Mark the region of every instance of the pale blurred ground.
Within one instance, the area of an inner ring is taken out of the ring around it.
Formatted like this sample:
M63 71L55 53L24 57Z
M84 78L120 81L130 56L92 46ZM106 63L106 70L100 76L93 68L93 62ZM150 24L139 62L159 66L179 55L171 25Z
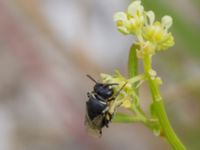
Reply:
M103 130L103 137L100 139L96 139L90 136L85 132L84 125L85 103L87 99L86 92L92 89L93 83L85 77L86 74L90 74L98 79L101 72L112 74L115 69L119 69L124 74L126 74L126 67L128 50L134 37L126 37L117 32L112 17L114 12L125 9L130 1L118 0L0 0L0 150L123 150L170 150L169 145L163 140L155 136L141 124L111 124L110 128ZM200 82L200 65L199 56L191 55L188 49L183 46L177 35L176 41L179 43L175 47L166 52L159 54L154 61L154 66L163 79L165 84L162 87L162 93L166 100L166 108L173 126L177 133L190 150L200 150ZM195 3L198 1L182 0L171 1L167 3L175 10L187 18L189 22L200 25L200 11ZM150 96L143 87L142 95L146 101L142 104L146 110L150 100ZM199 42L198 38L195 42Z

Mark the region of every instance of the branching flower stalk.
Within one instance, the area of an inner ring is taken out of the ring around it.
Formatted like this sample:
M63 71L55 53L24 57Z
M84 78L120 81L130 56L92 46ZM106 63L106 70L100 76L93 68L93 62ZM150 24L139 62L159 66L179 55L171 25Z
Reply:
M166 113L164 105L163 99L160 93L160 86L162 82L161 78L157 75L156 71L152 69L152 57L159 52L166 50L174 45L174 39L171 33L168 31L171 26L173 21L170 16L163 16L160 22L155 20L155 15L153 11L146 11L139 0L131 3L128 7L127 12L117 12L114 16L114 20L116 24L118 31L126 35L132 35L136 36L137 40L133 44L130 49L128 64L128 79L121 75L119 71L116 71L114 75L101 74L102 82L105 83L118 83L119 85L115 87L115 92L119 90L122 85L126 82L128 82L116 100L110 103L109 110L111 114L114 114L114 121L118 122L131 123L139 122L143 124L153 131L153 133L157 136L165 137L166 139L171 145L174 150L186 150L186 149L175 133L171 126ZM140 105L139 89L144 82L147 82L152 96L152 103L149 107L151 114L145 114ZM143 65L144 73L139 74L138 69L138 60L142 61ZM132 114L125 114L118 111L119 106L129 110Z

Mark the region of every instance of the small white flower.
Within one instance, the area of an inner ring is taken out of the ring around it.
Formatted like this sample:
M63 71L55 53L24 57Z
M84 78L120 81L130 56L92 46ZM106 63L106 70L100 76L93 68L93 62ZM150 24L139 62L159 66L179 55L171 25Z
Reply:
M156 45L156 50L158 51L162 50L166 50L168 48L173 46L174 44L174 39L171 33L167 31L172 24L172 20L171 17L163 17L162 21L161 23L157 21L152 24L147 24L143 29L142 33L145 40L149 41L154 45Z
M124 34L133 34L137 33L138 30L141 30L144 24L145 20L144 12L144 8L141 4L141 1L134 1L128 6L127 13L123 12L117 12L114 16L114 20L116 23L118 30Z
M127 21L128 19L126 13L122 12L119 12L115 13L114 17L114 21L120 21L118 20Z
M114 16L114 20L116 23L118 30L124 34L129 34L130 33L129 28L130 28L130 24L126 13L122 12L117 12Z

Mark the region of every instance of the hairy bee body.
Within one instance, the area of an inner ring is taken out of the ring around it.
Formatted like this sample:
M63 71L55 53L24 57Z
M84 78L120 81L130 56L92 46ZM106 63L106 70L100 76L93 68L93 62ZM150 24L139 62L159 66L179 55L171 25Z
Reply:
M92 92L87 92L88 100L86 103L86 109L85 124L87 128L88 131L92 131L94 133L98 136L101 136L102 132L102 128L106 126L107 127L112 118L112 114L109 113L109 105L110 101L114 100L114 91L113 86L118 84L114 83L115 84L105 84L96 82L91 76L87 75L91 80L95 82L95 85Z
M116 99L120 92L124 87L126 84L126 83L122 86L120 90L115 94L114 95L114 90L113 86L119 85L117 83L113 83L109 84L99 83L94 80L91 76L87 75L91 80L95 82L95 85L92 92L88 92L87 94L88 96L88 100L86 103L86 109L85 124L87 128L87 130L92 132L93 133L98 136L101 136L103 127L108 127L109 124L112 119L114 111L113 113L109 112L110 104L110 102Z
M96 133L100 136L102 133L102 128L106 126L107 127L112 118L112 114L111 114L108 112L109 108L109 101L112 99L110 99L113 95L113 89L109 86L111 85L97 83L97 84L94 86L99 88L96 89L97 88L93 88L96 90L92 91L94 92L88 93L88 100L86 103L86 116L85 120L86 124L90 129L95 130L95 134ZM98 91L100 87L102 91ZM103 93L102 95L101 93L103 90ZM107 94L104 93L105 92L107 92Z

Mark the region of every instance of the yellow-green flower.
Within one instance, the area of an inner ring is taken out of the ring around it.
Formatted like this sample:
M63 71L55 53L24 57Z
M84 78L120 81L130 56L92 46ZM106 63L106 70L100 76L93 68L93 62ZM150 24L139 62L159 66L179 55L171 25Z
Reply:
M148 49L154 47L154 50L149 54L153 54L155 50L160 51L160 50L164 50L174 45L174 39L172 35L168 30L171 26L173 21L171 17L169 16L164 16L161 21L162 22L156 21L155 20L155 15L153 11L145 11L143 6L141 5L141 1L133 1L128 7L127 11L125 12L117 12L114 16L114 20L119 31L124 34L126 35L131 34L135 34L137 37L140 43L139 42L140 45L145 43L146 44L147 42L150 47L145 47L148 51L153 49ZM140 53L144 53L146 51L140 51ZM148 41L149 42L151 43L149 45Z
M143 57L147 55L151 55L152 56L155 52L155 46L149 41L145 41L147 42L142 42L138 43L140 44L140 49L135 50L137 51L137 57L142 59Z
M125 87L122 90L116 99L116 100L111 103L110 107L110 111L112 112L116 111L114 110L119 107L130 108L133 100L133 94L134 92L132 87L130 83L127 83ZM101 76L103 83L117 83L119 84L115 87L114 88L115 93L119 91L120 89L127 81L119 72L116 72L114 76L113 76L106 74L101 74Z
M131 29L130 31L131 26L130 21L129 21L126 13L122 12L117 12L114 16L114 20L116 23L116 25L119 31L122 33L126 35L131 33Z
M155 16L153 12L151 11L150 11L146 13L146 19L145 25L142 32L144 39L151 42L152 44L156 46L156 50L161 51L159 50L164 50L168 48L173 46L174 44L174 39L172 35L168 30L171 27L172 23L172 18L169 16L164 16L161 21L161 22L156 21L155 23Z
M144 8L141 4L141 1L133 1L128 7L127 12L117 12L114 16L114 20L116 23L118 30L122 33L126 35L129 34L133 34L133 33L137 34L138 31L143 27L145 20L144 12Z

